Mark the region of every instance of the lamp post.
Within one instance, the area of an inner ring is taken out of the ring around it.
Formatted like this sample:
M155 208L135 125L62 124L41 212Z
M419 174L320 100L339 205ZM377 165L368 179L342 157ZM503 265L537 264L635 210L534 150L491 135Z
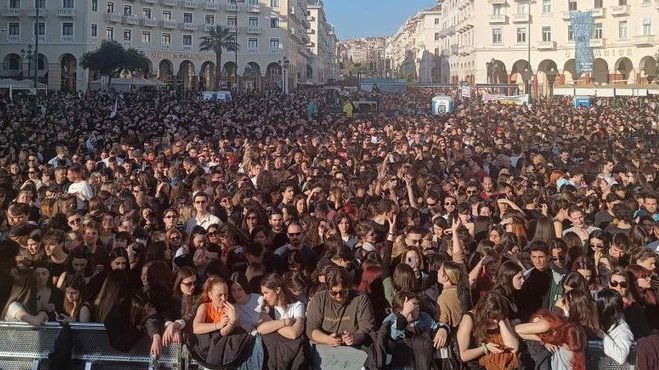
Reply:
M237 44L238 42L238 25L239 7L238 3L244 3L244 0L232 0L235 5L235 29L234 40ZM236 90L240 92L240 87L239 83L238 72L239 68L238 67L238 48L235 48L234 53L236 69L235 72L235 78Z
M284 55L283 60L279 60L278 63L281 69L282 77L282 93L286 95L288 94L288 89L287 72L288 68L289 70L290 62L286 56L285 57Z
M28 44L27 48L27 52L26 50L22 48L20 52L21 58L23 62L27 62L28 66L27 80L31 78L30 77L32 70L31 71L32 60L34 55L32 49L32 45Z
M36 95L38 76L38 59L39 51L38 53L39 47L39 28L40 8L40 4L41 0L35 0L36 5L35 7L36 9L35 16L35 47L34 52L35 60L34 87Z
M528 99L529 105L532 101L532 94L531 90L532 82L531 56L531 37L530 39L531 34L530 29L531 31L531 9L530 9L532 1L528 1L528 7L527 11L528 15L527 20L528 18L527 41L527 59L529 75L528 76L527 87Z
M556 67L557 66L552 65L548 71L546 73L549 83L549 95L553 100L553 91L555 80L559 73Z

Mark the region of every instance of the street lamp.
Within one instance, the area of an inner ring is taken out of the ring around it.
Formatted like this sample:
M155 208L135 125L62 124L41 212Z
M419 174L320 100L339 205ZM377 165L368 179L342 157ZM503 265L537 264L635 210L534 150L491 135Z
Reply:
M546 73L547 77L549 81L549 87L550 87L549 91L549 95L552 99L553 97L553 91L555 80L559 73L556 67L557 66L552 65L548 71Z
M28 44L27 49L27 53L26 50L22 48L20 52L21 58L23 62L27 62L28 66L27 80L28 79L30 79L31 71L32 73L31 66L34 55L31 44Z
M288 84L287 77L286 75L290 65L290 62L286 56L284 56L283 59L278 61L278 65L280 66L282 74L282 91L286 96L288 93Z

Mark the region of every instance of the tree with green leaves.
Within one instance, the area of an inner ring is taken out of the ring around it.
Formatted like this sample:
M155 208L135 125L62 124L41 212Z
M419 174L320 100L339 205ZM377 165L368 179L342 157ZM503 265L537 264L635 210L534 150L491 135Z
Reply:
M235 33L231 31L228 27L223 27L219 24L214 27L208 27L206 31L206 35L201 38L200 51L213 51L215 54L215 82L218 87L222 71L222 55L224 48L228 51L235 51L239 50L239 44L236 42Z
M148 73L149 61L142 52L132 48L126 49L119 43L115 40L104 40L98 49L83 54L80 64L84 68L98 71L103 76L108 76L108 86L110 86L112 77L119 74L122 70L137 71L142 71L145 75Z

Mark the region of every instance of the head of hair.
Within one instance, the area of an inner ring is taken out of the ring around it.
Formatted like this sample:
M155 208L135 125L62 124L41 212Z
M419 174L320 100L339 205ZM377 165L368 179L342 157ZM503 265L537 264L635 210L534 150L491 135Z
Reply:
M600 328L608 332L610 328L617 326L624 319L623 312L623 299L617 291L608 288L604 288L598 292L597 296L596 305L599 317Z
M518 264L511 261L506 261L501 264L498 272L496 277L496 281L492 291L496 291L506 297L513 297L515 290L513 286L513 278L519 273L523 272L523 268Z
M420 289L419 282L413 269L413 268L406 264L400 263L395 267L392 278L393 284L395 291L417 292Z
M495 322L508 318L509 314L509 301L502 295L497 292L492 291L480 299L474 308L474 316L473 331L474 337L479 341L485 341L487 334L487 330L493 320Z
M109 271L94 302L95 322L104 322L114 305L127 295L126 287L127 283L126 274L122 271Z
M266 288L275 292L278 297L278 301L277 305L281 307L285 307L289 304L293 303L294 299L292 295L288 289L286 285L286 281L283 276L277 273L269 273L263 277L260 284L262 288Z
M585 328L598 329L599 325L596 307L590 294L589 290L574 289L564 294L568 307L570 319L575 321Z
M203 286L202 291L203 292L202 297L202 303L211 303L210 294L211 290L217 285L222 284L226 286L228 291L228 285L225 279L219 276L215 275L209 275Z

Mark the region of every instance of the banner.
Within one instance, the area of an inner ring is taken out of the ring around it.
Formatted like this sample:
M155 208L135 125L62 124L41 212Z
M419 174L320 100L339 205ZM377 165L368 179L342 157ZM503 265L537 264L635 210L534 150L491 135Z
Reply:
M466 98L470 98L471 96L471 87L469 86L465 86L461 87L461 97Z
M593 60L593 54L589 44L592 33L592 11L584 12L574 11L570 11L570 18L573 32L573 36L575 43L575 57L576 71L577 75L581 73L588 73L592 72Z
M503 104L510 105L514 104L515 105L521 105L529 103L528 95L524 94L525 95L515 95L511 96L503 95L497 95L486 93L484 93L482 97L482 102L491 102L495 101Z

